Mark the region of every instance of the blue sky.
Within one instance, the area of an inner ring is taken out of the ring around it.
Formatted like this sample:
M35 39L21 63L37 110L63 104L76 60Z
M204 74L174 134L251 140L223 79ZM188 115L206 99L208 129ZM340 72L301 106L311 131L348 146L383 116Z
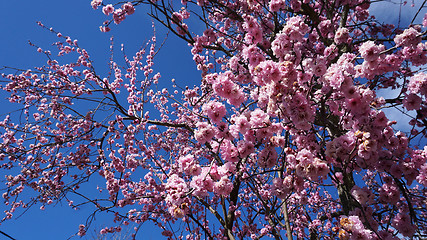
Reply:
M397 27L399 20L399 13L401 14L400 21L400 27L403 28L408 26L417 12L419 8L423 2L423 0L416 0L412 1L408 1L408 3L400 8L399 9L398 1L389 1L379 2L371 5L370 13L376 16L376 18L379 22L394 23ZM404 111L409 115L409 116L403 114L395 108L388 108L381 111L384 111L389 119L393 119L398 121L394 128L403 132L409 132L413 127L407 124L411 118L408 116L416 117L416 111ZM400 92L400 89L392 90L388 89L384 90L377 91L377 96L381 96L385 98L394 98L398 96ZM427 11L427 6L425 6L424 11L420 11L415 19L414 23L421 23L423 19L424 15ZM410 7L413 2L414 7ZM426 143L426 140L420 143ZM421 141L423 136L420 136Z
M3 11L0 17L0 30L2 34L0 38L0 66L7 66L26 69L45 64L46 58L36 52L36 48L29 46L28 40L43 48L49 48L53 42L58 40L55 35L37 26L36 21L40 21L45 25L63 34L79 41L79 45L87 50L91 56L98 73L106 74L109 54L110 37L114 35L115 48L120 50L120 44L124 42L127 55L131 56L152 37L151 19L141 11L137 11L118 26L112 26L112 31L108 33L101 33L98 28L107 17L100 12L92 9L89 0L61 1L55 0L31 0L9 1L1 0L0 7ZM18 240L35 239L55 240L66 239L76 233L78 225L85 222L92 209L86 207L77 211L73 210L65 203L48 207L43 211L39 210L40 205L33 207L20 218L5 222L0 225L0 230L8 234ZM162 76L160 83L170 84L170 79L175 78L183 86L189 83L191 85L200 80L200 73L196 71L189 49L185 43L170 35L162 49L156 57L155 64L155 70L160 71ZM158 229L146 222L139 233L139 239L159 239L160 234ZM91 232L95 229L98 231L109 223L110 217L99 216L87 236L95 236ZM165 37L165 29L157 24L157 37L159 46ZM0 99L2 105L1 118L13 107L4 102L5 94ZM0 210L4 210L3 203L0 203ZM0 234L0 240L7 239ZM0 170L0 177L3 178L4 174ZM120 54L115 55L120 59Z
M131 55L152 36L151 19L141 11L137 11L118 26L112 26L112 31L108 33L101 33L98 28L106 18L100 11L94 11L90 5L90 0L63 1L59 0L22 0L18 1L8 0L1 0L0 7L3 11L0 15L0 30L2 34L0 38L0 66L8 66L26 69L44 64L46 60L42 55L37 53L35 48L28 45L28 40L42 47L49 47L52 42L57 40L55 36L47 31L37 26L36 21L40 21L58 31L79 41L79 45L87 50L91 56L98 71L105 74L109 56L110 36L115 35L115 47L120 49L120 44L124 42L127 54ZM31 209L24 215L18 219L2 223L0 229L18 240L35 239L42 239L51 240L66 239L75 233L79 224L85 222L87 217L91 212L91 208L83 208L77 212L65 205L60 204L54 207L49 207L44 211L40 211L37 206ZM181 86L188 84L192 85L200 79L200 73L196 71L189 50L185 43L177 39L171 35L157 57L155 68L163 74L161 80L169 84L171 78L177 79ZM145 224L140 232L140 239L159 239L159 232L151 225ZM385 11L383 7L375 9L381 15L379 20L395 20L398 12ZM158 40L159 44L164 38L165 34L164 28L157 24ZM102 217L93 226L92 230L102 228L106 223ZM0 115L10 110L10 106L4 104L4 96L1 96L2 109ZM405 15L414 10L406 6L403 11ZM7 239L0 235L0 240ZM4 175L0 171L0 178ZM0 209L4 209L1 203Z

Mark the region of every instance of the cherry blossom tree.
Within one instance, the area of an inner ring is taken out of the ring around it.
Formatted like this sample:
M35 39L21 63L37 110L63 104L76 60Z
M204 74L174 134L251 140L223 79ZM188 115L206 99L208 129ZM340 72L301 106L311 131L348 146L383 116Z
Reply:
M2 90L8 93L8 100L22 107L0 122L0 157L2 171L8 172L2 198L10 208L3 220L10 219L17 209L38 205L42 207L66 200L72 208L90 204L95 210L87 222L79 226L78 235L85 235L94 216L100 212L110 213L116 224L101 230L101 234L113 233L130 224L139 226L148 221L154 222L167 239L294 239L427 239L427 150L425 138L427 134L427 13L421 23L414 20L425 10L421 7L409 26L401 27L377 21L369 12L371 1L272 0L268 1L201 0L193 1L137 0L129 2L93 0L90 6L106 15L100 31L112 31L136 11L146 11L154 20L190 46L194 61L201 74L199 85L180 87L183 83L172 81L169 88L161 88L159 82L167 82L154 69L155 56L160 47L154 34L148 43L122 63L111 57L107 74L96 72L89 53L74 40L40 24L58 37L55 51L34 47L48 59L46 65L29 70L4 68ZM392 119L385 113L386 109L394 109L411 120ZM385 98L378 93L392 90L399 93L395 97ZM407 131L398 128L397 124L406 126ZM141 228L135 227L134 239Z

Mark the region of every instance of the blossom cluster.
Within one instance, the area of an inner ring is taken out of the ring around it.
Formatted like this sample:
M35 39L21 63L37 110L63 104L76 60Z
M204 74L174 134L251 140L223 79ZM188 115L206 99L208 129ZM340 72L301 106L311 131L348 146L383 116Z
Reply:
M101 234L117 232L131 223L140 224L152 220L169 239L258 239L264 237L280 239L286 234L289 239L373 239L420 238L426 234L427 147L423 147L427 133L427 76L424 68L427 63L426 22L401 29L389 24L381 24L369 15L370 1L298 1L294 0L248 1L187 1L175 2L159 1L106 2L93 0L90 5L104 14L106 20L100 31L110 31L110 23L120 24L139 7L151 5L151 16L188 44L196 67L201 73L200 83L193 87L182 87L179 79L171 81L171 87L164 87L167 80L153 69L157 50L155 36L133 56L124 55L121 63L112 51L108 73L96 72L90 55L74 40L50 29L59 39L54 45L56 56L50 51L34 45L39 53L46 55L47 65L29 70L15 70L1 75L5 82L1 87L10 102L23 106L19 114L11 114L0 121L0 168L6 171L6 190L2 195L9 209L4 217L9 220L19 208L36 202L43 208L65 198L74 209L85 204L112 214L116 225L102 229ZM410 121L398 119L385 109L397 109L410 117ZM102 183L90 194L82 190L99 178ZM33 201L26 199L27 188L38 194ZM83 236L88 228L87 224L80 226L77 234ZM396 89L397 96L381 94Z

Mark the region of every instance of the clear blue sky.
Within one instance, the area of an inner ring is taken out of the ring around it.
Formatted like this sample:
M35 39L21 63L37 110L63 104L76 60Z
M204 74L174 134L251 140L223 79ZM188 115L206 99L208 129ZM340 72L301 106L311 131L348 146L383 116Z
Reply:
M28 40L42 47L48 47L57 38L53 35L37 26L36 21L42 21L46 26L50 26L66 35L79 40L79 45L87 50L92 57L99 72L105 73L109 55L109 47L111 34L115 36L115 47L120 49L120 44L124 43L128 55L132 55L138 48L150 38L152 32L150 19L142 11L138 11L119 26L113 26L110 33L102 33L97 29L106 18L100 11L94 11L90 6L90 0L63 1L59 0L0 0L0 7L2 13L0 17L0 66L8 66L26 69L35 66L39 66L45 63L46 59L35 51L36 49L28 45ZM58 205L54 207L49 207L44 211L40 211L37 206L31 209L24 215L18 219L9 221L0 225L0 229L18 240L36 239L55 240L66 239L75 233L79 224L85 222L87 216L91 213L91 209L84 208L76 212L67 206ZM156 69L162 73L162 81L169 83L171 78L176 78L180 85L193 84L199 80L200 74L195 70L189 50L185 43L171 36L162 51L158 54ZM145 224L139 234L139 239L159 239L159 231L151 225ZM382 7L376 9L382 20L396 20L398 11L391 14ZM162 41L164 37L164 29L157 23L158 41ZM105 223L105 219L101 217L93 226L99 230ZM5 113L10 109L3 104L5 95L1 97L2 108L0 115ZM404 15L415 9L407 7L403 11ZM3 210L4 206L0 202L0 209ZM4 174L0 170L0 179ZM0 240L7 239L0 235Z
M0 17L0 66L7 66L25 69L46 64L46 58L36 52L34 47L29 46L28 39L43 48L47 48L57 39L54 35L36 25L36 21L40 21L56 30L73 39L78 39L79 45L88 51L93 60L98 73L106 73L109 54L110 36L115 35L115 48L120 50L120 44L124 42L127 55L132 56L152 35L151 19L141 11L137 11L134 15L130 16L119 26L112 26L112 31L108 33L101 33L98 28L107 17L100 12L92 9L90 5L90 0L63 1L59 0L22 0L18 1L10 0L0 0L0 6L2 13ZM87 207L77 211L73 210L66 204L47 207L45 211L38 210L40 206L35 206L20 218L5 222L0 225L0 230L19 240L35 239L54 240L66 239L77 232L78 225L85 222L92 209ZM200 73L195 70L195 66L186 43L173 37L169 37L164 47L156 57L155 69L163 74L159 82L169 84L171 78L175 78L181 85L189 84L193 85L200 80ZM146 222L138 235L138 239L161 239L158 229ZM92 229L99 229L106 226L108 218L100 216ZM157 23L157 38L160 45L165 36L165 29ZM4 102L5 95L1 95L0 100L2 107L0 116L11 110ZM3 202L0 202L0 209L2 213L4 209ZM7 174L0 170L0 178ZM0 240L8 239L0 234ZM89 232L88 236L94 235Z

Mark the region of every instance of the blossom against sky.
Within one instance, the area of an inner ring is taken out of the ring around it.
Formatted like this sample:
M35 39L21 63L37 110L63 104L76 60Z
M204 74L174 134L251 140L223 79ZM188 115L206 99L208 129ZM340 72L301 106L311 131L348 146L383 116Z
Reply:
M80 46L86 49L94 61L94 65L100 75L107 76L110 53L110 38L114 36L115 59L123 59L120 50L122 42L127 55L132 55L151 38L153 31L151 19L142 11L138 11L119 26L115 26L110 33L102 33L98 28L107 17L91 8L89 0L66 1L45 0L41 1L23 0L21 1L0 1L0 9L6 9L0 16L0 30L3 34L0 38L0 67L6 66L22 69L27 69L45 64L47 59L44 55L37 52L37 47L45 49L53 48L52 43L59 40L56 35L38 26L37 21L41 21L46 27L52 27L57 31L73 39L77 39ZM66 239L77 232L79 224L85 223L87 218L93 211L88 205L77 211L70 208L64 201L62 204L47 206L45 211L41 211L39 206L34 206L23 215L15 214L14 219L0 224L0 230L17 239L43 239L50 240ZM170 35L155 59L155 69L161 73L164 86L170 85L171 79L175 78L183 85L188 82L193 84L200 78L200 74L196 71L189 49L185 43ZM140 239L158 239L160 234L149 222L142 226L139 234L144 236ZM94 233L104 227L111 222L104 222L102 214L97 216L96 222L89 231L86 237L90 240ZM1 96L2 109L0 119L15 107L5 101L5 96ZM158 24L156 30L159 46L167 36L165 30ZM0 203L1 212L6 208ZM28 45L28 41L29 41L38 47ZM0 235L0 239L6 239L4 236ZM1 179L5 175L0 172ZM109 221L111 217L105 217Z
M37 65L41 65L46 59L35 52L36 48L28 46L27 40L31 40L34 44L44 46L48 45L57 38L49 32L37 27L36 21L41 21L47 26L51 26L65 35L78 39L81 46L87 49L96 61L95 68L103 70L108 63L110 36L115 35L115 46L120 49L120 43L126 42L126 53L132 54L151 37L151 23L148 17L141 12L137 12L125 22L107 34L99 32L98 27L104 19L101 14L93 11L87 1L76 1L71 5L64 1L27 1L5 1L1 3L2 9L13 9L2 14L0 21L0 28L3 33L0 46L1 55L0 66L6 65L24 69ZM92 209L83 209L77 212L69 209L64 202L64 206L58 206L48 207L46 211L39 211L37 206L30 210L20 219L2 224L0 229L18 239L62 239L75 233L79 224L85 221ZM198 80L197 73L188 74L192 69L193 64L184 43L177 43L172 39L160 53L156 62L163 66L157 69L161 72L164 80L168 83L170 78L176 78L184 83L189 79ZM149 239L150 226L143 232L145 239ZM8 112L10 108L3 106L3 113ZM157 31L162 32L160 26Z

